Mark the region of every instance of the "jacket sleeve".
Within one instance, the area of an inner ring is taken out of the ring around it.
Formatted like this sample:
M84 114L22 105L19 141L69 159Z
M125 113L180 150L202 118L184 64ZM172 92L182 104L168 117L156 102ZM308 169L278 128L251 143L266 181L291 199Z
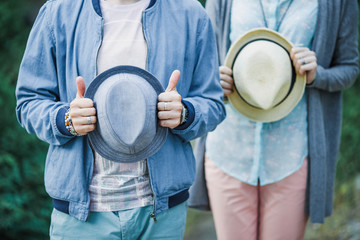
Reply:
M328 69L318 65L316 80L309 86L332 92L336 91L340 91L351 86L355 81L358 74L358 4L356 0L343 1L344 7L341 16L339 29L335 49L331 66Z
M219 24L218 19L220 14L220 10L219 7L220 1L216 0L207 0L206 3L205 8L208 15L211 21L212 25L215 35L216 42L217 46L217 51L220 59L220 55L221 50L220 48L222 41L223 37L221 33L223 32L219 29ZM219 63L220 62L222 61L219 59Z
M212 23L213 29L214 29L217 46L219 61L219 65L223 65L229 48L231 44L229 36L230 22L230 11L229 7L231 6L232 1L220 0L207 0L205 8L208 15Z
M69 104L60 101L58 82L57 77L55 51L55 39L51 28L50 27L49 10L51 2L47 2L40 10L36 20L30 33L25 51L20 67L16 89L16 97L17 101L16 112L18 121L29 133L34 134L40 139L50 144L57 145L63 144L73 138L71 136L61 133L56 124L57 113Z
M171 130L173 133L178 135L187 141L191 140L204 135L208 132L214 130L219 123L225 118L225 109L222 100L223 93L220 84L217 49L213 29L210 20L205 13L197 32L196 55L197 62L193 72L191 86L187 96L183 99L188 105L191 104L195 113L193 121L189 126L182 130L176 129Z

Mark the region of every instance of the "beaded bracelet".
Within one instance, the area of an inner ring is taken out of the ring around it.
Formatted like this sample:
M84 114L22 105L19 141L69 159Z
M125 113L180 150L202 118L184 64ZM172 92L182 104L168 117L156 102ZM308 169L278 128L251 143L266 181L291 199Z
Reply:
M65 124L66 128L68 131L69 132L74 136L79 136L81 135L77 133L74 128L72 124L72 120L70 114L70 108L66 111L65 116Z

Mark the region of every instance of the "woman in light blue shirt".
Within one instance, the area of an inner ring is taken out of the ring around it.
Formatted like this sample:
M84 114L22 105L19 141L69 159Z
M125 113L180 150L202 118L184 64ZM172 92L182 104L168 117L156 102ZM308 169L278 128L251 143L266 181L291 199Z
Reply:
M223 123L218 126L216 131L208 134L207 145L207 156L220 168L228 174L248 184L256 186L259 180L261 186L279 181L297 171L302 165L308 154L307 143L307 126L306 95L304 95L299 103L289 115L277 122L265 123L251 121L236 111L229 103L226 107L227 117ZM260 27L267 27L280 33L296 46L305 46L293 48L293 59L296 70L303 75L307 69L307 83L311 84L314 79L317 67L315 53L309 50L315 31L317 12L317 0L268 0L258 1L235 0L232 5L231 13L230 38L231 42L235 42L238 38L248 31ZM225 96L231 95L233 89L232 70L225 66L220 66L221 82ZM303 61L307 63L303 65L295 63Z
M298 73L307 77L307 86L304 96L290 114L278 121L269 123L255 122L249 120L236 111L229 103L226 107L228 118L207 136L205 167L206 182L217 233L218 239L300 239L304 238L305 226L310 214L312 222L323 222L324 217L331 214L331 197L338 146L340 123L336 120L341 116L340 91L349 86L355 81L358 71L357 35L356 22L350 19L357 19L357 4L355 0L349 0L337 3L320 0L208 0L206 8L213 23L218 42L219 60L222 65L229 46L247 31L260 27L266 27L278 32L289 40L295 46L290 53L293 64ZM233 87L232 70L224 66L220 65L221 81L225 96L231 95ZM189 205L199 204L194 193ZM196 183L191 193L199 192ZM330 131L334 137L329 140Z

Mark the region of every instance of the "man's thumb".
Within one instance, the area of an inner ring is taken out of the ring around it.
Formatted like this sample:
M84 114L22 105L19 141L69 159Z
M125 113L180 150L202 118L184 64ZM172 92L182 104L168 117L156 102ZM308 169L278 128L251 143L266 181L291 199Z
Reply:
M178 70L174 70L170 78L169 83L165 91L167 92L176 90L176 86L180 77L180 71Z
M80 76L76 78L77 92L76 97L79 98L83 98L85 93L85 82L83 77Z

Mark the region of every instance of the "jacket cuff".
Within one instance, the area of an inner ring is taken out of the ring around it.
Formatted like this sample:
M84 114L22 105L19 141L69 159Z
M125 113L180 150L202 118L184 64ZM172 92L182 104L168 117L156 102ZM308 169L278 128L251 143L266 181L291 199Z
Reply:
M184 202L189 199L189 189L187 189L174 195L169 197L168 204L168 208L171 208L176 206Z
M182 100L182 104L187 108L188 112L188 118L186 122L180 125L173 129L178 130L183 130L190 126L193 121L194 121L195 117L195 110L193 104L191 102L184 100Z
M69 203L70 202L61 200L55 199L53 197L52 202L53 202L53 206L55 209L64 213L69 214Z
M324 71L324 68L323 67L318 65L315 79L314 80L311 84L306 84L306 87L313 88L321 88L321 84L322 80L321 77Z
M66 129L65 122L65 114L67 110L68 109L64 107L60 109L59 110L56 117L56 123L57 127L61 133L68 136L72 136L70 132Z

